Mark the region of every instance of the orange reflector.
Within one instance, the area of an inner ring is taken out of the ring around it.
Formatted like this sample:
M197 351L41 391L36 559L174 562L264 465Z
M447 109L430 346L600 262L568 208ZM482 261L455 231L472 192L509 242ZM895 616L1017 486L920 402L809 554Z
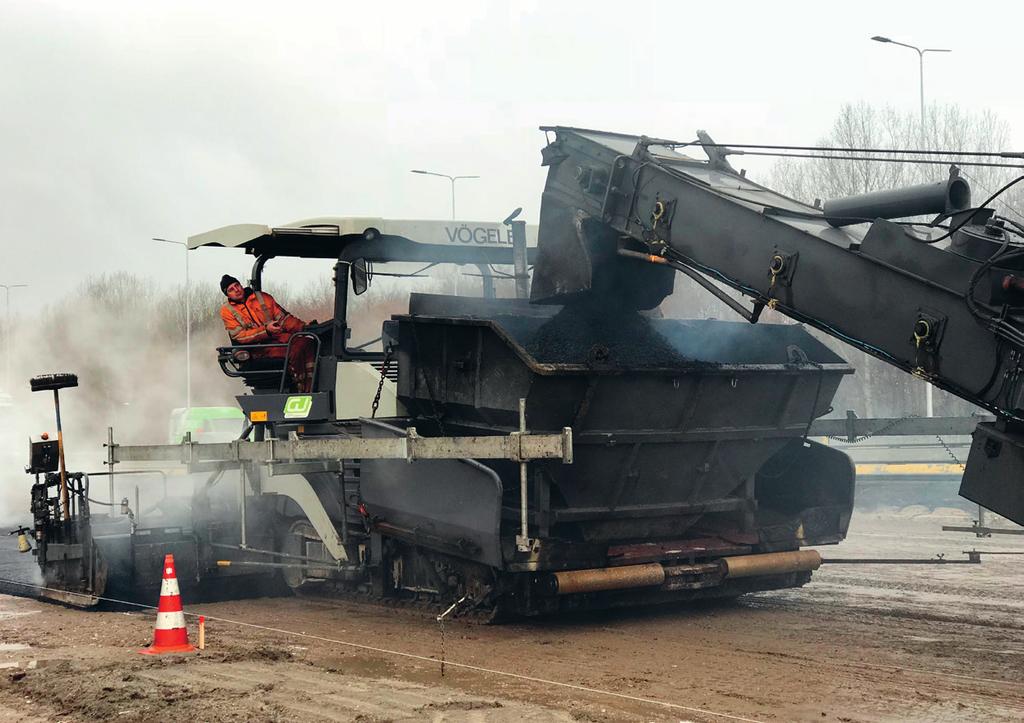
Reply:
M264 422L268 421L268 415L267 411L252 411L250 414L250 422Z

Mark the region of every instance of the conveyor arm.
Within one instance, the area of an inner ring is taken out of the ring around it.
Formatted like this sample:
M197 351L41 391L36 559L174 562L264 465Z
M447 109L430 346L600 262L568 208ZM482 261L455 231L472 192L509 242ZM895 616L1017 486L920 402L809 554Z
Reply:
M974 480L987 489L961 493L1024 522L1024 493L1015 494L1012 503L999 499L1010 485L1024 490L1024 437L1018 430L1024 419L1024 300L1000 299L994 289L1022 275L1013 271L1024 256L1011 229L994 222L991 209L970 209L969 187L953 173L947 182L824 204L826 211L797 202L750 181L726 163L727 148L708 147L710 161L699 161L676 152L676 144L648 138L560 127L543 129L556 135L542 153L549 170L543 200L532 300L541 303L589 303L650 309L672 291L676 269L699 274L744 293L754 302L746 318L755 322L765 306L804 322L996 414L997 423L978 427L972 459L985 455L989 481ZM955 242L974 243L988 253L969 254L931 245L943 231L883 219L925 212L947 213Z

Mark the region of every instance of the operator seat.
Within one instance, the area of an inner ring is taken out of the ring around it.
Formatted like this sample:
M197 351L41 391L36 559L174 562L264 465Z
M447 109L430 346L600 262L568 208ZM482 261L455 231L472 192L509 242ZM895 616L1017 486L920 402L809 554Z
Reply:
M245 344L226 347L217 347L218 361L222 370L227 376L239 378L256 393L277 393L281 387L281 375L285 373L285 358L251 358L239 359L238 356L247 356ZM323 322L311 321L303 331L316 335L320 341L319 354L320 358L330 354L333 332L333 322L329 320ZM289 385L285 384L286 392Z

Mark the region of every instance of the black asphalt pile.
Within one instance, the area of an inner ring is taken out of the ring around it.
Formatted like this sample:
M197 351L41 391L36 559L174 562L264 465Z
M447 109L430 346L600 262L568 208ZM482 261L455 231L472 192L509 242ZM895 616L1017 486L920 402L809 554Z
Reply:
M539 363L581 365L622 369L633 369L691 366L698 362L680 354L653 326L651 320L632 310L589 304L575 304L564 308L548 320L502 318L499 322Z
M521 347L539 363L573 365L616 370L675 369L690 371L711 368L726 364L791 364L790 350L795 346L814 363L842 363L843 359L808 334L800 324L759 324L707 319L675 319L651 318L635 311L591 302L552 308L548 316L537 313L517 315L500 314L481 316L492 320Z

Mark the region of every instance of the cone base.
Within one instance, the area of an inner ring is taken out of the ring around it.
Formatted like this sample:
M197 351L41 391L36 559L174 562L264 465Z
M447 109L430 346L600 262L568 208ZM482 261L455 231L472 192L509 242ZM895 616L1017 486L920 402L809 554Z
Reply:
M193 645L187 643L182 645L157 646L155 645L137 651L141 654L154 655L164 654L183 653L193 652L197 650Z

